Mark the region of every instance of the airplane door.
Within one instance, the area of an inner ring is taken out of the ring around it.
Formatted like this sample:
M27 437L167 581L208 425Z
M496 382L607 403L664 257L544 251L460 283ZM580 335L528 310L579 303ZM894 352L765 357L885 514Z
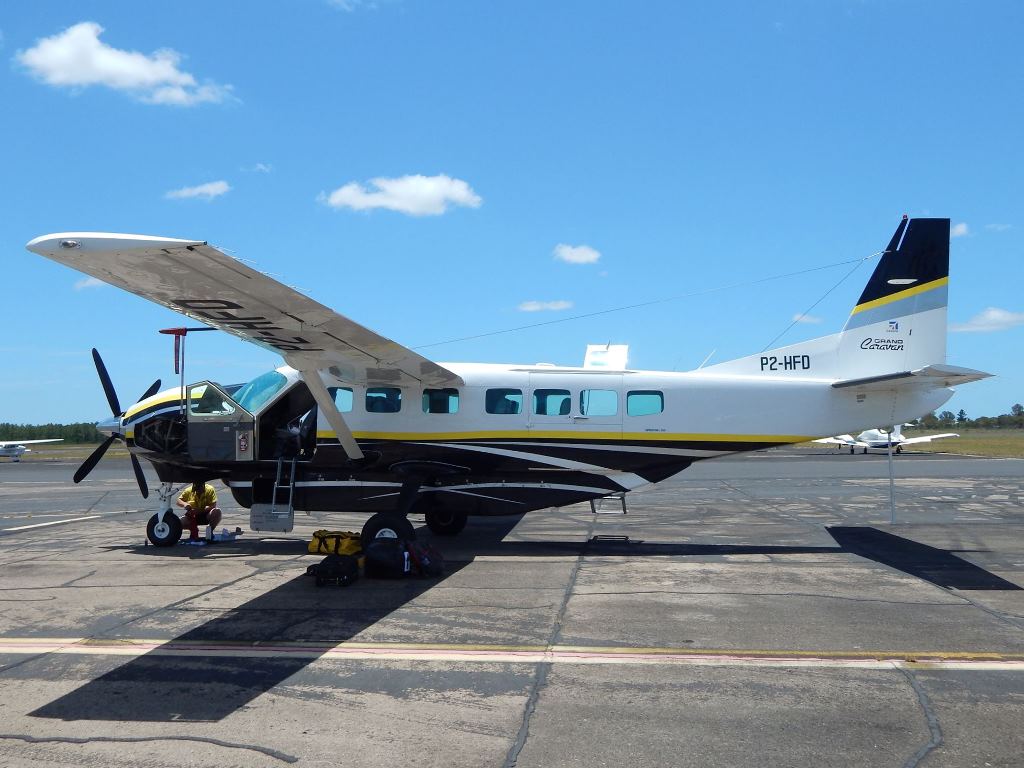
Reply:
M242 461L252 459L254 455L253 434L254 417L240 406L218 387L209 381L188 386L188 453L191 458L198 461Z
M529 429L537 432L554 431L585 436L589 433L610 433L621 435L622 428L621 375L615 374L560 376L530 373Z

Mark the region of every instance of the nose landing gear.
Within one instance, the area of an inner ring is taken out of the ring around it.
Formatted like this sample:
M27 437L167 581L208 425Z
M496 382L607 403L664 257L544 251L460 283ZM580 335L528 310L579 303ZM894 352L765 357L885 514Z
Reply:
M161 483L159 490L160 510L150 518L147 524L147 538L156 547L170 547L178 543L182 535L182 524L178 516L173 511L171 505L172 492L173 488L172 483Z

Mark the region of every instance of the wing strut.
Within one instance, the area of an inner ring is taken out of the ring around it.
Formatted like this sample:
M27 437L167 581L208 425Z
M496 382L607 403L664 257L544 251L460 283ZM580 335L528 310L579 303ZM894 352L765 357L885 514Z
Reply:
M364 458L363 454L329 392L327 391L317 368L300 368L299 373L320 409L337 435L339 442L350 459L359 460Z

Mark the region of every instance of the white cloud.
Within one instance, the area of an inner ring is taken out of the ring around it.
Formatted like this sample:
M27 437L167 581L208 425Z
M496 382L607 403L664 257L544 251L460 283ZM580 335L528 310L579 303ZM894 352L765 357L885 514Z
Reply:
M992 332L1005 330L1024 324L1024 313L1017 313L994 307L988 307L965 323L951 325L950 330L960 332Z
M106 285L106 283L94 277L87 277L74 282L74 289L77 291L92 288L101 287Z
M573 304L571 301L562 300L548 301L547 302L530 300L531 301L525 301L518 305L518 310L525 312L550 311L559 311L572 308Z
M42 82L56 87L84 87L98 85L125 92L146 103L190 106L205 102L221 102L229 96L231 87L209 82L200 84L193 75L178 68L182 55L171 49L161 49L148 56L142 53L114 48L99 40L104 28L95 22L80 22L53 36L40 39L33 48L17 52L16 60Z
M268 163L258 162L253 165L242 169L245 171L263 173L270 173L273 169L272 165Z
M968 223L962 222L952 225L950 232L950 236L955 238L965 236L969 234Z
M206 200L210 200L226 193L231 190L230 184L223 180L219 180L190 187L186 187L175 190L169 191L165 194L165 198L170 199L179 199L200 198Z
M985 229L989 231L1000 232L1006 231L1012 228L1012 225L1008 224L1000 223L993 223L985 225Z
M817 324L822 322L822 318L819 317L801 313L793 316L792 320L798 323Z
M482 200L465 181L441 174L436 176L410 175L394 178L374 178L369 181L372 190L357 182L351 182L327 194L322 192L318 199L333 208L348 208L359 211L381 208L416 216L439 215L445 213L450 205L477 208L482 204Z
M560 243L554 249L553 254L556 259L567 263L578 264L586 264L595 263L601 258L601 253L595 249L587 245L580 245L576 246Z

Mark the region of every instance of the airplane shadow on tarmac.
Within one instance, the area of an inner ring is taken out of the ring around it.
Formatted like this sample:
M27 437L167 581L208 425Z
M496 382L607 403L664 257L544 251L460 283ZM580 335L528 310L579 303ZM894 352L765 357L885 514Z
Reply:
M763 554L855 554L950 590L1020 590L1017 586L949 552L869 527L838 526L826 528L838 546L726 545L605 540L597 537L588 541L503 541L522 516L477 521L460 540L452 541L446 576L436 580L362 581L354 587L316 589L309 578L301 575L175 638L172 643L244 642L255 646L277 642L306 642L323 649L348 640L421 595L481 555L528 556L574 555L681 556ZM206 656L199 648L193 654L176 656L152 652L134 659L31 713L34 717L76 720L166 722L172 721L219 722L314 662L318 656L308 652L302 658ZM294 551L296 543L248 541L235 546L249 557L266 551L262 544Z

